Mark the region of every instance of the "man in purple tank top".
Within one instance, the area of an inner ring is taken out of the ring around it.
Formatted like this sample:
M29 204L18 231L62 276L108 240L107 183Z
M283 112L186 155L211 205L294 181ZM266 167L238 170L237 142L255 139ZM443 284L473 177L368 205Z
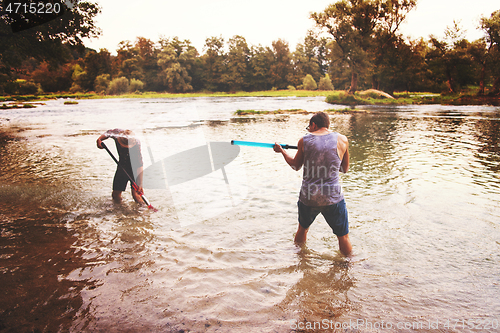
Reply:
M329 130L330 123L328 115L323 112L317 112L311 119L307 128L310 133L300 139L297 146L298 150L295 156L291 157L278 143L274 147L274 151L283 155L286 161L294 170L298 171L303 167L303 179L298 202L299 225L294 241L299 244L305 243L308 229L319 213L321 213L338 239L340 251L347 256L352 252L352 246L349 237L348 215L340 183L339 171L346 173L349 167L348 137Z

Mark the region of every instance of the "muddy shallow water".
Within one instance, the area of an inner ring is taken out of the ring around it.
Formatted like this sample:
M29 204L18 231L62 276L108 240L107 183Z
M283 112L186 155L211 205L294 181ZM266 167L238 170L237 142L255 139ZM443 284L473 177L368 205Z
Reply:
M0 128L14 138L0 139L0 286L0 332L250 332L329 331L367 332L388 331L413 332L441 331L446 332L500 331L500 108L484 106L439 106L367 107L368 112L331 115L332 128L348 136L350 143L351 170L341 177L350 218L350 236L355 251L351 258L340 256L335 237L322 217L312 225L305 248L299 248L292 243L297 224L296 204L302 173L293 171L272 149L241 147L237 157L223 168L165 189L146 189L146 194L158 213L136 205L127 191L123 205L113 204L110 194L115 165L108 155L94 146L98 135L110 128L130 128L141 137L145 167L210 142L229 142L234 139L295 144L304 133L311 115L297 114L234 116L236 110L304 109L312 112L332 108L320 98L197 98L189 99L138 99L82 100L76 105L64 105L62 100L51 101L34 109L0 110ZM193 156L193 166L201 162L201 157Z

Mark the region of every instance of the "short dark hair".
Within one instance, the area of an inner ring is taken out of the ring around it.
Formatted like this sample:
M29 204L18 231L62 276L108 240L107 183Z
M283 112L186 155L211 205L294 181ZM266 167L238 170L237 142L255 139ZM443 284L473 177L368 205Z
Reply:
M314 123L320 128L324 127L329 128L330 124L330 120L328 115L326 113L322 112L316 112L311 118L309 123L311 124Z

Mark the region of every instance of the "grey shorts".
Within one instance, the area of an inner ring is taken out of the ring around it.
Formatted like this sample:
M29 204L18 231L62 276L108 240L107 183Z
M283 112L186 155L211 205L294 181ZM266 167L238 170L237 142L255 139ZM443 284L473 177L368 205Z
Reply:
M347 235L349 233L348 214L346 207L345 201L343 198L341 201L335 204L327 206L311 207L306 205L299 201L298 202L298 217L299 223L303 228L308 229L319 213L321 213L332 230L334 234L340 237Z

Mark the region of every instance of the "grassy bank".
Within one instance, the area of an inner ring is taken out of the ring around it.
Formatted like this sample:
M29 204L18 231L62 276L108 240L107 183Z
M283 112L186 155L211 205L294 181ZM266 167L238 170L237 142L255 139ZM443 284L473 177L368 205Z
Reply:
M417 93L405 92L395 93L393 98L388 98L371 93L365 94L358 92L352 95L347 94L343 91L335 91L326 98L326 103L341 105L345 105L353 107L357 105L417 105L430 104L453 105L500 105L500 97L493 97L472 95L467 93L451 95L446 95L431 93Z
M176 93L139 92L119 95L102 95L94 93L66 94L51 94L16 96L8 96L0 97L0 103L4 103L6 109L11 107L5 103L21 105L24 103L57 99L97 99L120 98L185 98L208 97L325 97L326 102L332 104L349 106L364 105L398 105L421 104L443 104L466 105L500 105L500 97L482 97L470 94L445 95L429 93L415 93L407 92L395 93L393 98L388 98L372 92L358 92L353 95L349 95L344 91L274 90L268 91L244 92L210 92Z
M40 101L54 99L97 99L120 98L184 98L207 97L305 97L328 96L332 91L315 91L297 90L293 91L289 90L269 90L271 91L239 92L204 92L182 93L169 93L147 92L140 92L117 95L103 95L94 93L76 94L46 94L36 95L14 96L0 96L0 102L8 102L10 101L19 102Z
M0 96L0 102L6 102L23 103L37 101L42 101L58 99L81 99L100 98L104 98L98 94L92 93L71 94L49 94L27 95L4 96Z
M309 111L301 109L280 109L272 111L256 110L237 110L234 114L238 116L259 115L268 115L291 114L311 114L316 111ZM355 109L351 107L346 107L342 108L334 108L323 111L330 114L334 113L363 113L368 111L360 109Z
M351 106L362 105L398 105L421 104L440 104L442 100L442 96L438 94L424 93L395 93L394 98L390 98L372 93L365 94L358 92L354 94L348 94L343 91L336 91L326 98L326 103Z
M118 96L107 96L105 97L134 98L179 98L210 97L315 97L320 96L327 97L332 91L318 91L296 90L295 91L289 90L271 90L269 91L263 91L247 92L243 91L237 92L208 92L186 93L164 93L146 92L142 93L126 94Z
M35 108L36 106L36 105L28 103L23 103L17 104L19 103L8 104L2 103L4 104L0 105L0 109L4 109L3 110L7 109L11 109L28 108Z

